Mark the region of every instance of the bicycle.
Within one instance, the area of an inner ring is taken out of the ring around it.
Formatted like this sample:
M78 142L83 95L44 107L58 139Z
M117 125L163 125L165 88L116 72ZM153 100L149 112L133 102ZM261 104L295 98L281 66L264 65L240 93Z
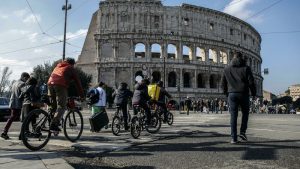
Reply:
M50 125L53 118L53 112L49 106L47 112L41 108L39 109L32 110L25 119L22 125L21 130L21 138L24 145L29 149L33 151L39 150L46 146L50 139L52 132L50 132ZM74 142L80 138L83 131L83 118L81 113L80 108L75 105L75 97L69 97L67 104L67 113L63 121L63 131L65 136L69 141ZM60 133L53 133L54 136L56 136ZM47 101L46 104L50 104Z
M158 115L161 120L165 122L166 121L168 125L172 125L174 121L174 117L172 113L168 110L167 111L167 119L165 119L164 112L164 111L161 106L156 105L153 107L155 107L154 109L155 111Z
M151 111L151 117L150 122L147 126L146 123L146 115L145 110L138 105L134 105L135 114L133 118L131 120L130 128L130 132L133 138L137 139L140 136L141 132L142 131L146 129L146 131L153 134L153 133L157 133L160 130L161 126L161 120L157 114L153 111Z
M124 129L125 131L124 124L124 119L122 111L120 106L117 106L117 111L116 111L112 121L112 131L114 135L119 136L120 134L121 129ZM131 116L129 112L129 109L128 111L128 119L127 117L128 125L131 120Z

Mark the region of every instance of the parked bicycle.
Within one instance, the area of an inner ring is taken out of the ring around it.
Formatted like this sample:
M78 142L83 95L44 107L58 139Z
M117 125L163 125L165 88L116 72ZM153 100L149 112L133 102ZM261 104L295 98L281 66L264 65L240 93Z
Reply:
M53 112L48 105L48 111L41 109L36 109L31 111L28 115L23 122L21 130L21 138L24 145L29 149L33 151L39 150L46 146L52 134L49 129L51 122L53 118ZM63 131L65 136L69 141L74 142L78 140L81 136L83 129L83 119L82 115L80 111L81 108L75 105L75 97L68 98L67 111L63 121ZM58 135L58 133L53 133L54 137ZM35 121L35 123L32 122Z
M144 109L138 105L134 105L134 109L136 112L134 116L133 118L132 116L130 127L131 135L136 139L138 138L143 130L146 129L147 132L152 133L156 133L160 130L161 126L161 120L158 115L158 114L153 111L151 111L151 117L150 124L148 125L146 125L146 114Z
M114 135L119 136L121 131L121 130L125 130L124 125L124 119L121 107L117 106L116 109L117 109L113 118L112 123L112 131ZM128 124L129 124L131 120L131 116L129 112L129 110L127 111L128 113L127 115L128 119L127 117Z

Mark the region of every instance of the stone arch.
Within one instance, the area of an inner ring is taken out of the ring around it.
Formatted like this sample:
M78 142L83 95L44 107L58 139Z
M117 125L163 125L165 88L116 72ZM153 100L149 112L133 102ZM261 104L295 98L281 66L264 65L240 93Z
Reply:
M205 52L204 48L197 47L196 50L196 60L201 61L205 61Z
M197 87L200 88L205 88L205 79L203 74L201 73L200 72L197 76Z
M183 47L182 54L183 60L192 60L192 49L189 47L185 45Z
M155 43L151 45L151 58L161 58L162 57L161 50L162 49L160 44Z
M146 49L145 44L141 43L137 43L135 46L135 58L145 58L145 51Z
M171 59L176 59L177 57L177 47L176 46L172 44L168 44L167 49L167 55L168 57L166 58Z
M211 74L209 80L210 88L217 88L218 86L217 78L218 80L218 78L216 74Z
M135 73L135 77L134 78L138 76L140 76L144 78L144 76L141 70L140 70Z
M131 56L130 51L130 47L129 43L124 42L120 42L118 46L118 57L125 58L129 58Z
M176 87L176 80L177 76L175 72L173 71L169 73L168 76L168 87Z
M153 71L152 74L152 81L153 79L155 83L156 81L156 83L161 80L161 73L158 71Z
M113 57L113 48L111 43L105 43L101 45L100 53L101 51L100 57L106 58L110 58Z
M212 62L217 63L217 51L213 49L209 49L209 60Z
M191 76L189 72L185 72L183 75L183 87L186 88L190 88L191 86Z
M227 53L223 51L220 51L220 63L227 64L228 58Z

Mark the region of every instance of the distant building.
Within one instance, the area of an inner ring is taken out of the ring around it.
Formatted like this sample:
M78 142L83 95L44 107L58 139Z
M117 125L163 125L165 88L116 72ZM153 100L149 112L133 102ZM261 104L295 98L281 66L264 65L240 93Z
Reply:
M263 99L266 100L270 101L271 103L272 100L277 98L276 95L270 92L263 90Z
M297 85L293 85L289 87L290 92L290 96L292 97L294 101L298 99L299 97L300 99L300 84L295 84Z

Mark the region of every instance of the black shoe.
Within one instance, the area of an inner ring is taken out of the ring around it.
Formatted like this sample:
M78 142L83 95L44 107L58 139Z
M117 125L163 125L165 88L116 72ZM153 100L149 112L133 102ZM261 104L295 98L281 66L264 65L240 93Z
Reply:
M54 133L60 132L61 130L57 125L53 125L53 123L50 127L50 131Z
M1 136L1 138L5 139L3 140L8 140L9 138L9 137L6 133L2 133Z
M238 136L244 141L248 141L247 138L246 134L244 133L242 133Z
M124 127L125 131L128 131L130 127L128 125Z

